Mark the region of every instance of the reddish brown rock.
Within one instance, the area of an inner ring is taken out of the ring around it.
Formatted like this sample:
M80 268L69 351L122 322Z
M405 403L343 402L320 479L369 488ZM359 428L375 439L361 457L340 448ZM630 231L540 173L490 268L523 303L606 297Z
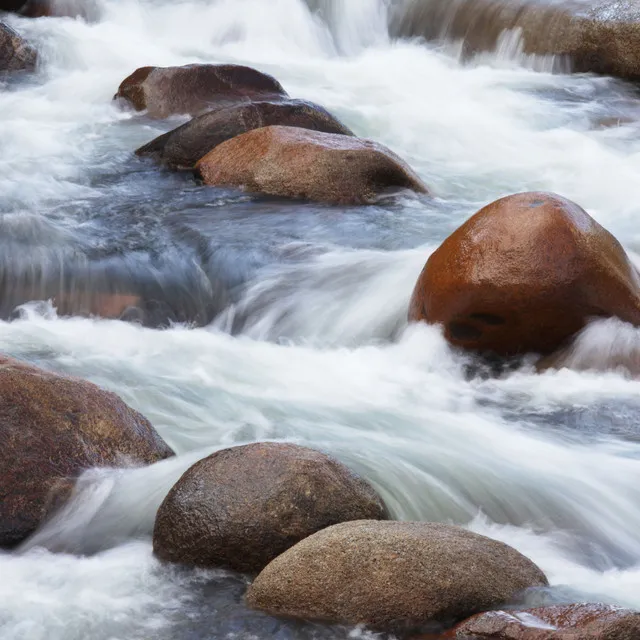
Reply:
M281 126L267 126L238 136L219 145L197 163L196 171L207 185L241 187L249 191L284 197L305 199L336 204L360 204L372 202L383 192L394 189L409 189L426 194L427 188L408 165L387 148L372 141L346 136Z
M553 194L533 192L509 196L488 205L473 216L443 242L431 256L419 278L411 300L409 320L443 324L447 340L456 346L471 350L509 356L528 352L551 353L582 328L590 318L616 316L635 325L640 324L640 276L617 240L575 203Z
M138 111L146 110L148 115L155 118L163 118L173 114L197 114L236 103L257 100L276 100L281 97L287 98L287 94L278 81L273 77L246 66L234 65L193 64L180 67L143 67L138 69L122 82L114 98L122 100Z
M173 487L158 511L153 538L154 553L161 559L192 566L225 568L252 573L258 572L274 558L301 540L321 529L337 523L361 518L384 519L389 517L384 503L370 485L343 465L325 454L308 448L286 443L258 443L219 451L192 466Z
M238 104L201 115L180 127L157 138L137 150L136 155L151 157L162 164L174 169L190 169L206 154L220 144L236 136L261 127L272 125L281 125L344 135L354 135L351 131L321 106L302 100L282 100L278 101L261 101Z
M455 623L476 612L502 605L527 588L547 585L546 577L536 565L508 545L454 526L434 523L423 523L358 521L346 523L327 528L305 539L275 559L262 571L249 588L246 598L249 606L279 616L351 625L364 624L376 630L395 632L412 632L437 624Z
M455 640L638 640L640 636L640 613L611 606L594 604L578 604L553 606L520 611L497 611L480 614L460 625L449 637Z
M59 491L67 493L71 485L68 481L88 468L151 464L174 454L143 416L129 407L114 394L103 390L89 382L48 372L2 355L0 359L0 473L2 477L0 488L0 547L12 547L21 542L36 529L49 509L52 500L59 502Z
M23 39L17 32L7 25L0 22L0 78L6 74L23 71L31 71L35 68L37 60L37 51Z
M119 319L136 309L141 309L144 303L139 295L133 293L105 292L84 290L75 292L61 292L54 297L52 301L60 316L96 316L109 319Z

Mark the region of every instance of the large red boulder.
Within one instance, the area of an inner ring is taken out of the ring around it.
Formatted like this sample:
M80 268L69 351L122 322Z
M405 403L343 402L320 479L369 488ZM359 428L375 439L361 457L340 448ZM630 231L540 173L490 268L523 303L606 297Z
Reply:
M241 187L253 192L339 204L360 204L372 202L381 194L389 190L408 189L421 193L427 193L426 186L407 164L387 148L375 142L344 135L331 134L284 126L268 126L239 135L217 146L197 163L196 171L207 185Z
M173 455L172 451L144 416L130 408L117 396L86 381L55 374L0 355L0 473L2 480L0 487L0 547L13 547L32 534L48 513L53 500L60 503L71 487L70 482L85 470L94 467L117 467L152 463Z
M238 65L193 64L179 67L143 67L136 70L122 82L114 98L123 101L138 111L146 110L148 115L155 118L163 118L173 114L189 114L193 115L239 102L244 102L261 99L277 99L281 97L287 97L287 93L275 78L249 67Z
M582 328L591 318L616 316L635 325L640 324L640 276L617 240L575 203L554 194L532 192L509 196L492 203L479 211L447 238L430 257L417 282L410 305L409 320L443 324L446 339L455 346L475 351L509 356L531 352L546 354L553 352Z

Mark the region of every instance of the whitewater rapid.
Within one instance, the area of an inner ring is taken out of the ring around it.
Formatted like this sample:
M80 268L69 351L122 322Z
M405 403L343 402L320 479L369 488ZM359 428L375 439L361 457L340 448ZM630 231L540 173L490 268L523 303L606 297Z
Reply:
M215 319L205 328L181 324L160 330L109 320L59 317L49 301L22 305L13 322L0 322L0 350L54 370L84 377L114 391L146 415L179 456L145 469L88 472L68 507L17 554L0 556L0 639L5 640L103 640L215 638L347 638L350 631L276 621L242 608L242 578L160 566L152 557L150 539L155 511L171 486L192 463L218 448L258 440L287 440L329 451L371 481L397 518L456 522L510 543L538 563L551 579L548 601L590 599L640 608L640 384L621 371L535 371L533 361L500 378L481 374L468 357L450 351L437 327L406 326L407 305L416 277L439 242L480 206L505 194L536 188L555 191L580 203L632 252L640 252L640 142L637 100L629 87L608 77L552 74L552 60L520 57L517 41L507 35L498 51L461 64L458 46L390 39L385 0L317 1L315 15L302 0L97 0L93 20L9 18L9 22L38 46L42 60L35 76L0 90L0 214L2 274L52 274L53 279L88 269L100 284L113 273L143 275L159 287L175 287L191 303L205 297ZM408 161L433 190L435 198L407 197L351 209L256 200L233 193L217 194L133 157L134 149L185 120L154 121L116 108L110 101L120 81L138 66L186 64L192 62L241 62L275 75L291 95L320 102L359 134L384 143ZM606 363L615 353L640 354L640 331L610 319L587 328L574 347L574 362Z

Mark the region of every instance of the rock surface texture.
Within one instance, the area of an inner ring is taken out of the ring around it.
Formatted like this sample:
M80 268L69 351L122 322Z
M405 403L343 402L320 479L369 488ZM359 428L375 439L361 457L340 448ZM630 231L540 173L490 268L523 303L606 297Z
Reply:
M637 640L640 636L640 613L606 605L592 604L578 604L553 606L520 611L496 611L480 614L463 623L447 636L453 640Z
M454 623L476 612L504 604L525 588L547 585L546 578L540 569L514 549L502 543L454 526L428 523L384 522L359 521L341 524L323 530L304 540L271 562L260 574L247 591L248 605L273 615L354 625L363 624L379 630L399 632L422 628L426 625Z
M0 22L0 77L12 72L27 71L31 71L35 68L37 60L37 51L30 45L13 29L7 25Z

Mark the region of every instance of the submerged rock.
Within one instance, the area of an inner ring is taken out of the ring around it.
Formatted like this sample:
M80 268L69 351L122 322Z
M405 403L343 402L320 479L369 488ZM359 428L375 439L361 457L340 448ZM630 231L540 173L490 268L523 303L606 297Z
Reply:
M435 0L427 2L418 0L400 5L393 18L392 31L397 36L420 36L428 39L461 41L467 54L495 50L507 33L518 39L523 53L556 56L561 64L566 61L574 71L590 71L632 80L640 79L640 10L635 2L616 0L596 0L589 2L578 2L571 0Z
M93 19L98 16L99 10L96 0L27 0L20 12L21 15L32 18L49 17L68 17L75 18L80 17L86 19Z
M480 614L463 623L448 636L453 640L623 640L637 640L640 636L640 613L611 606L598 604L576 604L537 608L524 611L496 611Z
M616 316L627 322L640 325L640 276L617 240L576 204L559 196L547 193L532 192L513 195L499 200L480 210L445 240L429 259L419 278L411 300L409 320L443 324L447 340L456 346L475 351L508 356L530 352L548 354L562 346L565 341L582 329L591 318Z
M301 100L261 101L236 105L204 114L193 119L189 122L155 139L137 150L136 154L140 156L149 156L170 168L181 169L193 168L196 163L210 151L223 142L248 131L271 125L281 125L337 134L354 135L351 131L321 106Z
M23 71L31 71L35 68L37 60L37 51L23 39L17 32L7 25L0 22L0 77L7 73Z
M243 572L258 572L274 558L299 541L321 529L337 523L361 518L382 519L388 517L384 502L367 483L343 465L324 454L304 447L281 443L258 443L219 451L192 466L173 487L158 511L153 538L154 553L163 560L201 567L221 567Z
M256 100L275 100L281 97L288 97L280 83L273 77L246 66L231 65L194 64L178 67L143 67L138 69L122 82L114 98L122 100L138 111L146 110L148 115L155 118L164 118L173 114L189 114L194 115L210 109L228 106L234 103Z
M0 472L2 476L0 491L0 547L11 547L21 542L36 529L46 515L52 500L61 500L71 487L70 482L86 469L94 467L116 467L152 463L173 455L172 451L143 416L129 407L117 396L86 381L51 373L2 355L0 359Z
M446 624L461 620L476 612L506 603L522 590L548 584L540 568L514 549L502 543L457 527L442 524L422 523L359 521L341 524L325 529L302 541L271 562L258 576L247 592L247 604L273 615L354 625L364 624L375 629L397 632L414 630L438 623Z
M244 133L219 145L197 163L196 171L207 185L241 187L253 192L339 204L359 204L372 202L379 195L391 189L410 189L420 193L427 193L427 188L409 166L386 147L369 140L284 126L269 126Z

